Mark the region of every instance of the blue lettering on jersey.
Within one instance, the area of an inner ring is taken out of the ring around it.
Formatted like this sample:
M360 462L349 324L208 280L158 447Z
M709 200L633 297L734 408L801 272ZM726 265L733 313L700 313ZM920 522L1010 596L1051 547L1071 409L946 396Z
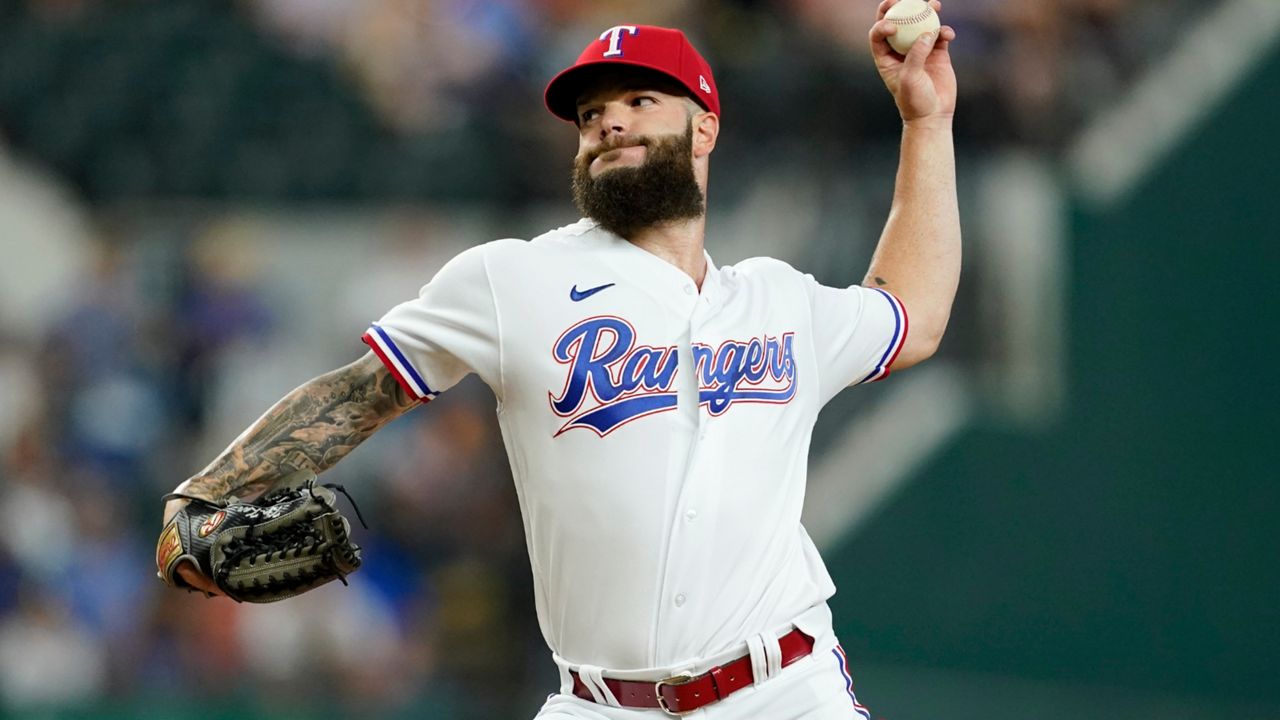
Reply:
M676 346L658 347L636 344L636 331L628 321L611 315L585 319L564 332L552 347L555 361L569 367L565 384L559 395L547 394L554 414L569 419L555 434L577 427L590 428L602 437L628 422L677 407L675 385L678 357ZM716 348L694 342L692 350L699 387L699 403L713 415L721 415L737 402L786 404L795 396L795 367L792 331L778 338L765 336L744 341L728 340Z

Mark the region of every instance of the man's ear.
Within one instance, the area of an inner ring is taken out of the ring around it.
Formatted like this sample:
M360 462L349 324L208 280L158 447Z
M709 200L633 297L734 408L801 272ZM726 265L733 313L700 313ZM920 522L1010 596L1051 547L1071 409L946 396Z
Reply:
M692 141L693 154L696 159L709 155L715 147L719 130L719 118L715 113L703 112L692 117L692 128L693 132Z

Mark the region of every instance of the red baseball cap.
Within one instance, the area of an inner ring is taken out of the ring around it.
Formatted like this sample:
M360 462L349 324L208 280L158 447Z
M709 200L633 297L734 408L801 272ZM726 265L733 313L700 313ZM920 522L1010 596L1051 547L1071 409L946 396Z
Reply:
M719 115L720 107L717 88L709 65L680 30L644 25L619 25L605 31L581 53L574 65L557 74L547 86L544 97L547 108L556 116L571 122L577 123L577 102L581 86L592 70L604 65L627 65L654 70L673 79L685 88L696 102L705 109Z

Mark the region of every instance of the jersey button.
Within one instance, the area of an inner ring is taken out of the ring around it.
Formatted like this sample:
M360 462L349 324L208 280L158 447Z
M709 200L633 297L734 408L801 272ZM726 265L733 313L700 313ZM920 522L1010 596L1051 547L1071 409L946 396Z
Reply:
M696 292L693 285L689 284L684 286L684 291L686 295L692 295Z
M696 509L688 509L685 514L686 520L690 522L694 521L697 517L698 514Z
M674 603L676 607L682 607L686 600L686 595L683 593L678 593L674 598Z

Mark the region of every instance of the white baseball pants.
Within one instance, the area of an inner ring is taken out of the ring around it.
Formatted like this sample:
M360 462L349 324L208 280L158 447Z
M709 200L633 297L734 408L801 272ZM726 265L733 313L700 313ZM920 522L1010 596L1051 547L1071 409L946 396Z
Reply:
M871 720L870 712L854 696L853 683L842 648L819 642L812 654L782 669L780 674L762 683L739 690L728 697L683 717L693 720ZM550 696L537 715L537 720L657 720L671 717L658 709L639 709L612 707L581 699L571 694L559 693Z

